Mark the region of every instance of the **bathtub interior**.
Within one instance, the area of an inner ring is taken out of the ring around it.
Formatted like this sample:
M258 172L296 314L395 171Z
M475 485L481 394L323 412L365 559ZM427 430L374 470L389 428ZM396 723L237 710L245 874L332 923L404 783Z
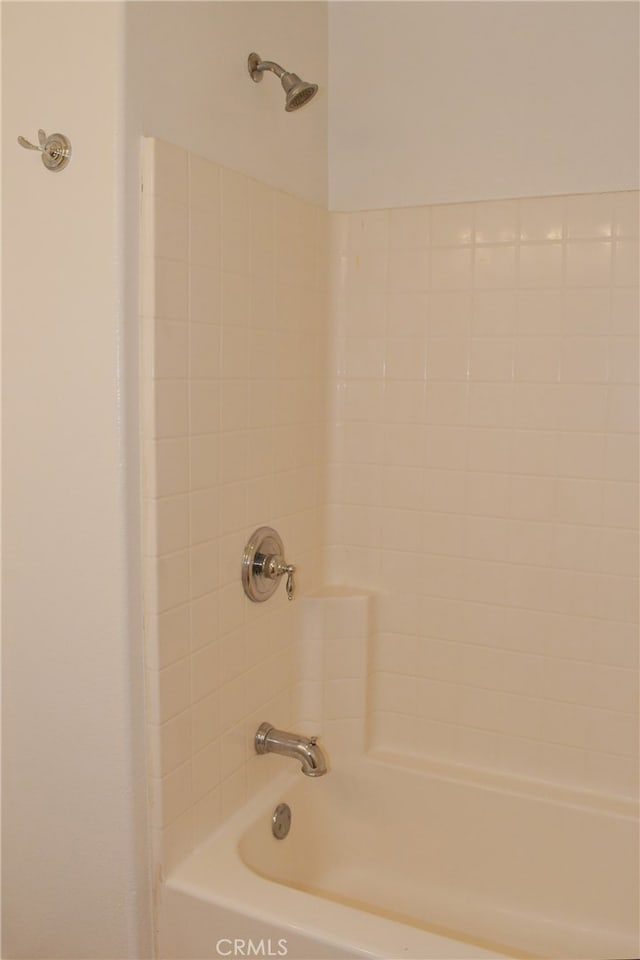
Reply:
M338 960L349 957L391 960L402 957L406 960L496 960L510 956L496 946L483 945L477 939L427 926L419 927L372 905L349 902L348 898L311 892L260 873L246 864L240 856L240 847L254 826L269 828L271 812L282 797L295 797L301 781L300 775L281 773L172 871L160 888L158 944L160 960L211 960L220 956L217 941L252 938L258 950L284 939L288 960Z
M638 827L633 815L596 806L582 806L435 775L389 762L366 759L334 769L332 776L317 782L298 781L283 798L292 808L292 828L285 840L275 840L270 827L271 810L256 818L239 840L238 851L245 865L264 878L364 911L454 939L468 941L495 952L519 957L636 958L638 954Z

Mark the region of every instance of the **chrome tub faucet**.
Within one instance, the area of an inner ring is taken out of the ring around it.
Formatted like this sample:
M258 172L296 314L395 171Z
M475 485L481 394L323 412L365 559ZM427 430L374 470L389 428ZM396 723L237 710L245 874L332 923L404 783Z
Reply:
M265 722L260 725L256 733L254 742L256 753L260 754L273 753L297 759L301 762L302 771L306 776L317 777L324 775L327 771L326 759L316 737L308 737L276 729L270 722Z

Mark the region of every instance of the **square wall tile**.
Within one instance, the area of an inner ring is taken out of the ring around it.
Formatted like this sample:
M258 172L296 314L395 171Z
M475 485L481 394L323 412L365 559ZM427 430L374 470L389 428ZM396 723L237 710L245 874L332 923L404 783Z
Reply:
M567 235L570 240L576 239L609 238L613 235L614 225L614 202L615 194L586 194L567 197L566 209L567 221Z
M389 246L393 249L401 249L424 248L430 243L430 233L431 207L408 207L389 211L388 225L389 233Z
M640 194L637 190L613 194L614 224L614 236L621 237L637 238L640 234Z
M568 243L566 250L566 282L568 286L609 286L611 281L612 247L611 242L607 240L576 243Z
M556 241L565 239L567 231L566 225L567 219L567 197L541 197L539 198L528 198L520 200L519 205L520 239L527 242Z
M519 285L524 288L539 288L558 287L562 286L563 274L563 245L559 243L537 244L532 244L521 246L519 260ZM584 275L581 271L580 276Z
M435 206L431 208L431 240L434 245L451 245L468 244L473 241L474 233L474 215L476 207L472 204L461 203Z
M517 250L515 245L503 245L489 245L476 247L474 265L474 285L476 289L514 289L517 267Z

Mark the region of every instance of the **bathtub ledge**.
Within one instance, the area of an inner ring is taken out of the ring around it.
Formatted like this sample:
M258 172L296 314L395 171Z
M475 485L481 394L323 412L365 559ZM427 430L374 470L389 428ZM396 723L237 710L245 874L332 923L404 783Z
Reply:
M539 779L520 777L483 768L443 762L381 749L370 749L366 754L371 761L443 779L466 783L478 787L537 799L593 812L637 820L640 813L640 803L631 799L578 789Z

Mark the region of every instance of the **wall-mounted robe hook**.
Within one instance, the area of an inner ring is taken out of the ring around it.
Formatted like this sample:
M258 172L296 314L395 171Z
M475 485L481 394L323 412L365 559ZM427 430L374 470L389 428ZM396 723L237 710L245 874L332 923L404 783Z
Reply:
M72 153L71 142L66 136L60 133L54 133L48 137L41 128L38 132L39 145L33 144L20 135L17 139L19 143L23 148L40 152L42 156L42 161L47 170L54 172L62 171L70 161Z

